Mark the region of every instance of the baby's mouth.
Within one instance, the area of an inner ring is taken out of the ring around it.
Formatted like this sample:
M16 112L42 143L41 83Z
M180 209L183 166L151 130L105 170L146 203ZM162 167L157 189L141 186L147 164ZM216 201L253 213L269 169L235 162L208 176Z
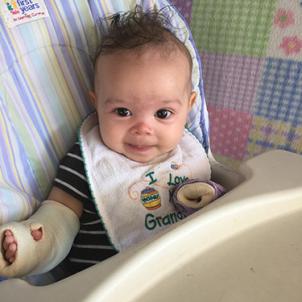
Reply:
M145 145L131 144L127 143L126 146L130 149L137 152L144 152L148 151L153 148L153 145Z

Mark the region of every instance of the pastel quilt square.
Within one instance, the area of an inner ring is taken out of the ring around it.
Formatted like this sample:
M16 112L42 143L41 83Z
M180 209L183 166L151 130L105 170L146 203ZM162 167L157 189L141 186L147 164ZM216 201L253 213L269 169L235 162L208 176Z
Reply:
M257 88L261 75L261 68L263 64L263 59L233 55L227 55L202 53L203 67L203 74L206 99L209 104L215 106L233 109L244 112L250 112L256 94Z
M260 82L253 110L255 115L264 117L271 120L277 120L292 123L296 125L302 124L302 62L287 60L268 58L265 63L261 82Z
M301 2L294 0L278 0L278 4L274 13L271 33L268 45L267 56L286 59L298 60L302 61L302 7Z
M254 117L252 122L252 126L250 132L248 140L247 151L247 157L252 157L272 149L280 149L302 154L302 126L294 127L292 124L279 121L272 121L262 117Z
M199 49L211 52L241 54L241 55L262 56L265 54L271 28L272 18L274 11L276 0L265 1L261 0L196 0L193 1L192 16L192 23L191 21L193 35Z
M187 1L179 0L174 0L170 1L175 5L188 22L190 22L191 18L192 6L192 0L185 0Z
M252 117L248 113L240 112L234 110L226 109L220 109L210 106L209 105L210 129L210 136L211 148L214 154L218 154L220 155L229 157L236 160L240 160L244 158L245 155L248 136L251 124Z

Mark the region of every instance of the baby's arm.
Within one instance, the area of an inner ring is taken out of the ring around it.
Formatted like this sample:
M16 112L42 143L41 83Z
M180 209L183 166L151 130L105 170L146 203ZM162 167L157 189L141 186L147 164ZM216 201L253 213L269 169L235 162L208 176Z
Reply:
M18 223L12 223L1 226L0 233L2 240L2 253L0 261L0 275L5 276L11 276L15 277L33 273L40 273L49 270L65 258L78 231L79 225L79 218L82 213L83 207L81 202L69 194L56 187L54 187L48 197L48 201L44 202L34 215L26 221Z

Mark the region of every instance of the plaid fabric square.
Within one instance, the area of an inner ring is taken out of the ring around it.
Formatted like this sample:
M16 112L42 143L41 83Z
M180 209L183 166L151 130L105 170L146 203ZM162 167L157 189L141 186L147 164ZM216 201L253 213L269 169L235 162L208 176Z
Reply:
M171 3L175 5L188 22L192 21L191 20L192 4L192 0L187 0L185 1L181 0L171 0Z
M208 104L213 105L218 107L234 109L244 112L250 112L251 110L252 103L255 98L257 88L261 72L260 72L263 61L263 59L231 55L209 54L205 53L202 55L203 65L203 72L205 88L205 94Z
M302 62L268 58L265 63L261 82L260 82L253 110L255 115L264 117L271 120L277 120L291 123L294 125L302 125Z
M192 31L198 48L209 52L228 53L256 56L264 56L271 27L273 14L276 0L265 1L261 0L196 0L193 1L192 18Z
M294 127L292 124L279 121L272 121L262 117L255 116L253 119L252 124L251 130L249 134L247 150L247 157L252 157L272 149L281 149L293 152L302 154L302 126Z
M248 113L240 112L234 110L226 109L218 109L209 105L210 128L210 136L211 148L214 154L218 154L223 156L227 156L233 159L240 160L244 158L245 154L248 137L249 132L252 118Z

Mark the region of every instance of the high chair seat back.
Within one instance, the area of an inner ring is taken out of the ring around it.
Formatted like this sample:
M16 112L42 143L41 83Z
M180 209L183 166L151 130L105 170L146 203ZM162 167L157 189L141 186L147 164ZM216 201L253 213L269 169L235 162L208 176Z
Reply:
M1 147L0 162L0 223L27 218L47 195L52 184L60 158L65 154L76 138L77 130L83 118L93 110L87 101L88 90L93 89L93 59L100 33L97 27L102 17L115 13L127 11L140 3L146 10L156 5L159 9L171 4L165 0L133 1L135 0L115 1L34 0L36 1L6 1L1 3L0 36L0 142ZM195 135L208 151L208 117L204 97L199 56L186 23L177 10L172 7L164 11L173 15L172 22L179 39L185 43L193 57L193 85L198 95L197 100L188 122L188 128Z

